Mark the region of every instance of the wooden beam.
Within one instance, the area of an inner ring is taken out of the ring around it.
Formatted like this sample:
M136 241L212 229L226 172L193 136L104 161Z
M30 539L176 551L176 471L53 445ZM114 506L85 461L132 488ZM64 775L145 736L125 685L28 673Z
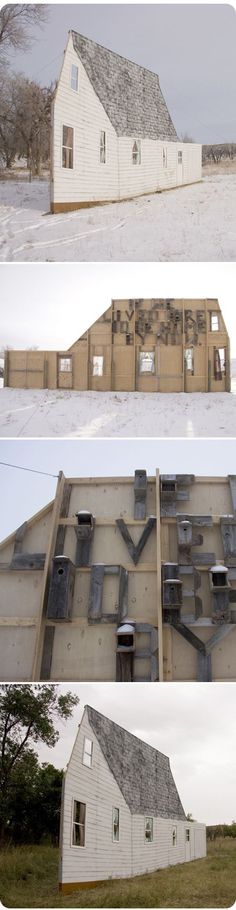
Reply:
M62 471L59 474L56 492L52 511L50 532L49 537L45 562L42 581L42 585L40 603L37 618L35 645L32 668L32 680L38 680L40 677L41 662L43 645L43 638L47 596L48 592L49 578L52 558L54 554L58 525L58 521L60 513L65 483L65 478Z
M162 563L161 540L161 527L160 504L160 473L158 469L156 471L156 557L157 561L156 566L157 593L156 594L157 619L158 631L158 653L159 675L159 681L162 682L164 677L163 660L163 635L162 612L162 584L161 567Z

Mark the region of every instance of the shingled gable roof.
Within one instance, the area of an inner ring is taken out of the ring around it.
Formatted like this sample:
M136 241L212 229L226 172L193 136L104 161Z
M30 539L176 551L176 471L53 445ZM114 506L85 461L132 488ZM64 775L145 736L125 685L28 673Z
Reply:
M185 815L172 774L168 757L125 730L89 706L86 706L90 725L96 736L105 759L115 779L132 814L159 816L165 818L180 819L185 820Z
M118 136L123 137L128 136L171 141L179 141L160 88L158 75L146 69L107 49L74 31L71 32L74 49L83 65L91 83L109 118Z

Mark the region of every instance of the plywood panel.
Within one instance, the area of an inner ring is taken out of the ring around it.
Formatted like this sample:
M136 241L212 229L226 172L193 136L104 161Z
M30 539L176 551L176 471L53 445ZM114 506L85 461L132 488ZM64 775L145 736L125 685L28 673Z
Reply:
M135 354L133 345L124 346L124 339L122 335L122 347L118 345L113 347L112 356L112 389L116 391L133 391L135 388L135 359L134 361Z
M96 482L89 484L85 481L82 486L73 484L69 509L69 516L73 517L78 510L86 510L91 511L94 516L104 517L113 519L123 517L126 521L128 517L134 517L134 485L132 479L130 483L122 484L122 481L114 481L108 485ZM148 482L147 489L147 515L155 515L156 510L155 495L155 484Z
M183 390L183 349L181 344L174 346L167 346L161 345L160 350L160 366L159 370L160 374L159 389L160 392L167 392L174 391L179 392Z
M56 627L55 633L51 675L54 680L64 680L97 681L101 680L101 661L102 663L102 677L103 681L115 680L116 672L116 658L115 649L116 645L115 626L110 625L87 626L82 620L80 627L69 624L65 627L60 625Z
M27 681L32 679L32 663L35 638L35 627L25 628L15 628L5 627L1 629L1 679L7 682L13 680L17 682L22 680Z

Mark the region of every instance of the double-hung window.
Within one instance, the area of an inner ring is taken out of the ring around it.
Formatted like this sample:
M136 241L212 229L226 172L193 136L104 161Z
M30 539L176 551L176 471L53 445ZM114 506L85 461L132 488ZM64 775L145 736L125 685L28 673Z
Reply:
M73 169L73 136L74 132L73 128L63 124L62 133L62 166L65 168Z
M73 813L72 836L72 846L85 847L85 830L86 808L86 804L83 803L76 800L74 800L73 805Z

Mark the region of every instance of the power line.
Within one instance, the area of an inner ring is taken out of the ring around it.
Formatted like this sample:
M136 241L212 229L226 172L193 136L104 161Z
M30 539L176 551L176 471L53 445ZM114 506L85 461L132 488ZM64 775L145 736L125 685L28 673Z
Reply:
M8 466L8 467L25 471L42 475L52 477L58 479L59 475L55 475L48 472L41 471L34 469L27 468L22 466L16 465L11 464L0 461L0 465L4 466Z

